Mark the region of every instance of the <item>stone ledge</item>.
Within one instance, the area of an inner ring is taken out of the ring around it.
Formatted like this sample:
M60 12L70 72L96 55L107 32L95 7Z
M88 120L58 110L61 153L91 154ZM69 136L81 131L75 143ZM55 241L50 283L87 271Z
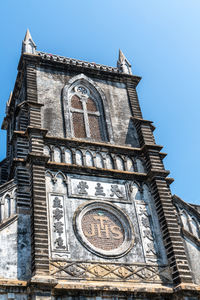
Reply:
M35 152L29 152L27 156L26 162L29 163L29 162L42 165L45 165L49 159L49 156L46 156L46 155Z
M10 279L0 279L0 286L13 286L26 287L27 285L27 281L18 280Z
M116 149L116 151L122 150L125 151L129 151L133 152L134 151L138 153L138 154L140 153L142 149L139 147L133 147L126 145L118 145L114 143L109 142L97 141L93 141L84 139L70 138L56 137L48 135L45 136L45 141L49 142L49 143L53 142L57 144L58 142L62 144L60 145L67 146L67 143L69 143L81 146L81 147L88 146L95 146L108 148Z
M145 152L149 152L151 151L157 153L155 152L160 152L163 148L163 146L162 145L152 144L147 144L147 143L143 145L141 149L141 150Z
M28 100L29 101L24 101L18 104L16 108L16 112L22 108L24 106L32 106L40 108L41 107L45 105L42 103L32 101Z
M48 131L49 130L39 127L34 127L29 125L26 130L25 135L28 136L31 134L38 134L39 132L39 135L42 135L40 136L45 137Z
M200 292L200 285L193 284L187 283L182 283L178 285L174 288L175 293L176 292L181 291L195 291Z
M152 125L153 121L147 120L140 118L136 117L132 116L134 117L131 117L133 121L139 122L145 125L148 124L151 128L153 132L156 128L153 124Z
M43 285L54 286L58 283L58 280L51 276L44 276L40 275L36 275L34 276L30 279L29 284Z
M84 175L90 174L102 176L115 176L118 178L124 178L134 180L132 179L144 180L147 178L147 174L146 173L132 172L125 171L100 168L86 166L74 165L75 164L60 163L48 161L47 164L47 166L53 169L57 169L58 168L61 170L65 171L67 170L73 173L81 171Z
M166 178L170 173L170 171L168 170L152 168L151 169L148 173L148 175L147 173L148 177L152 178L159 177Z
M121 282L123 283L117 282L110 282L106 285L105 282L95 281L96 282L88 281L83 281L79 282L71 281L59 281L57 285L53 288L56 290L64 289L67 290L81 290L100 291L98 290L105 291L125 292L144 293L165 293L169 294L173 293L173 288L170 286L160 284L146 283L139 284L133 283Z

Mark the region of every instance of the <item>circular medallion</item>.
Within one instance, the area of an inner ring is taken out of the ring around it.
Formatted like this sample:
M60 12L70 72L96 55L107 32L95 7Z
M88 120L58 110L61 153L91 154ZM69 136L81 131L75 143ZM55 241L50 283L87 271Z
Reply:
M84 86L83 85L79 85L75 87L75 91L81 96L83 97L88 96L90 95L88 94L90 94L88 89Z
M80 206L76 211L74 215L74 229L77 237L82 244L89 250L99 256L116 257L120 257L127 253L131 249L133 245L133 231L132 226L128 217L124 212L116 206L112 204L102 201L94 201Z

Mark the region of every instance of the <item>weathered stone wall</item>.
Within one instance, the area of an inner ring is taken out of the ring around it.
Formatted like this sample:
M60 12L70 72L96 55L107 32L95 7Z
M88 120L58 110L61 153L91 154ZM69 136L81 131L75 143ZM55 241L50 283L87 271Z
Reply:
M0 230L0 258L1 256L0 265L0 276L4 278L13 278L13 279L18 277L18 271L17 267L18 263L18 257L17 248L18 250L17 241L17 229L18 223L16 219L11 223L6 226Z
M180 230L183 238L185 251L187 255L189 263L189 265L191 269L194 281L198 284L200 284L200 271L199 264L196 262L200 261L200 216L198 210L195 210L193 206L185 202L180 198L178 196L174 195L173 197L173 201L177 211L177 215L180 227Z
M108 102L109 109L113 131L114 137L114 143L121 145L126 145L128 144L134 147L139 147L136 131L130 119L131 113L129 101L127 93L126 86L124 83L120 83L102 80L93 79L98 85L102 90L104 92Z
M72 197L68 197L66 187L63 181L62 177L58 177L56 183L54 184L51 183L51 178L47 176L47 196L50 202L53 206L53 199L57 196L63 198L64 201L63 204L67 213L65 217L65 221L62 220L66 227L67 242L67 246L69 250L65 257L70 259L77 260L81 259L85 261L89 260L92 261L103 261L105 260L96 255L91 254L77 239L75 236L73 228L73 217L75 212L78 207L86 201L88 197L86 196L82 199L78 199L78 194L75 198L72 191ZM119 208L126 211L132 221L134 225L135 237L136 235L137 239L135 246L131 251L131 252L122 258L112 260L112 262L116 261L121 262L128 262L132 261L137 262L144 262L144 256L143 256L141 240L139 236L139 230L138 225L136 221L135 209L130 202L126 201L128 203L117 203ZM54 222L53 211L51 214L52 208L50 208L50 229L53 235L55 234L54 225L53 220ZM83 176L81 179L77 178L76 183L77 182L84 180L84 181L88 179ZM93 188L95 187L96 182L92 182ZM55 240L52 236L52 247ZM62 235L64 240L65 233ZM115 198L114 201L118 201ZM103 201L103 197L99 198L102 199ZM98 178L95 180L98 181ZM97 200L99 197L96 197ZM75 184L75 182L71 184Z
M159 239L160 231L155 211L147 185L143 185L142 192L139 191L138 185L129 181L89 176L55 173L47 171L46 184L48 211L48 221L50 237L49 251L50 257L50 272L57 277L66 278L85 278L89 277L92 281L96 278L115 280L125 279L128 273L128 280L135 280L140 282L141 280L156 281L168 280L170 283L170 274L168 268L166 268L167 260L162 240ZM97 220L102 214L106 220L105 228L100 228L98 221L90 227L87 217L91 220ZM123 216L126 215L129 221L125 221ZM82 218L80 214L84 214ZM137 272L142 273L136 275Z
M62 72L58 72L42 68L37 70L37 82L38 98L38 102L42 103L44 104L41 115L42 121L42 127L48 130L48 134L52 136L62 137L66 136L64 134L62 107L61 103L62 99L62 90L64 86L69 78L68 75Z
M189 262L192 272L194 279L196 284L200 284L200 264L199 266L200 258L200 248L193 242L189 239L185 237L184 240L184 242L188 258L189 258Z
M30 279L31 275L31 232L30 219L30 215L24 215L20 214L18 217L18 238L17 253L18 257L17 262L17 278L21 280L26 280Z
M16 216L11 218L10 220L7 220L5 226L4 224L0 225L3 227L0 230L0 254L1 258L0 263L0 277L7 278L23 280L25 279L29 279L31 274L30 271L31 260L30 241L30 217L27 215L19 215L18 218Z
M10 292L12 293L0 294L0 300L26 300L28 299L28 295L22 294L24 293L20 293L16 294L18 293L14 293Z
M64 124L62 90L72 76L68 73L60 72L56 72L49 69L39 68L37 71L37 78L38 100L39 102L44 104L42 111L42 127L48 130L48 135L52 136L61 137L67 136L66 130ZM138 147L137 134L135 129L130 119L131 115L131 111L127 93L126 86L124 83L114 82L92 78L95 83L100 87L106 97L108 105L108 109L111 119L111 125L114 137L114 143L122 145L130 145L134 147Z

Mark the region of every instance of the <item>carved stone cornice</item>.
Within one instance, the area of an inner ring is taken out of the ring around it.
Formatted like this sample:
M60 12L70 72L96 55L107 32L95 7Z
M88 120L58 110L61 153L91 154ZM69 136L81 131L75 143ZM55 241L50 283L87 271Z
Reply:
M199 295L200 289L200 285L187 283L182 283L174 287L174 291L176 292L189 291L195 291L199 293L196 295Z
M103 78L103 76L107 77L111 77L112 79L116 79L123 82L127 79L125 78L129 78L133 81L136 87L141 79L141 77L133 75L120 72L118 68L103 65L92 62L88 62L56 55L37 51L36 54L32 54L26 53L22 54L19 62L18 69L20 70L27 64L31 64L40 66L44 66L59 69L65 71L69 70L73 72L80 73L89 73L95 76Z
M45 105L42 103L35 102L31 101L25 101L21 102L21 103L17 105L16 110L16 114L22 107L26 106L37 107L39 107L39 108Z
M37 152L30 152L27 156L26 162L29 163L33 163L39 165L45 165L49 159L49 156L44 155L36 153Z
M80 147L87 148L87 147L91 149L94 147L94 149L100 148L99 149L99 150L103 148L112 150L112 152L116 151L116 153L123 152L124 154L127 153L131 154L136 153L134 154L140 155L142 150L141 148L137 148L131 147L124 145L123 146L115 144L108 143L102 142L98 142L94 141L84 140L72 138L52 137L53 136L46 135L45 138L45 143L48 144L53 144L62 146L66 146L68 145L71 147L75 147L79 146Z
M145 125L149 125L151 128L153 132L156 128L153 124L153 121L142 119L144 118L141 118L133 116L133 117L130 118L135 122L138 122Z
M169 294L169 295L173 293L173 288L167 285L159 284L135 283L121 282L123 283L115 282L110 282L109 280L109 284L105 284L105 282L103 281L97 281L93 282L89 281L88 282L82 281L84 282L78 281L68 281L68 282L60 280L56 286L54 288L55 292L58 292L60 290L73 290L77 290L81 291L85 290L94 291L105 291L109 292L109 291L113 293L113 289L116 293L118 292L140 294L164 294Z
M26 131L25 134L25 135L30 136L32 134L38 134L44 137L45 137L48 131L47 129L36 127L28 126Z
M163 146L155 144L145 144L141 149L144 153L147 152L153 151L156 152L154 151L159 152L163 149Z
M169 170L165 170L155 169L152 168L148 173L149 174L147 174L150 179L155 178L161 178L159 177L166 178L170 173L170 171Z
M76 165L72 164L61 163L53 162L48 161L47 164L48 168L52 170L59 170L66 171L66 170L72 173L77 173L81 172L81 174L89 175L108 176L106 177L120 178L125 179L142 181L147 179L147 174L143 173L134 172L130 172L117 170L104 169L93 167Z

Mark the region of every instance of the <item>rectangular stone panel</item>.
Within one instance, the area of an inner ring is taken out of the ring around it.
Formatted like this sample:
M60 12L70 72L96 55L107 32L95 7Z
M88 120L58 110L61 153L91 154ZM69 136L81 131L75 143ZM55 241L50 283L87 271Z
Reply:
M124 180L105 179L101 178L84 176L72 175L68 175L68 189L69 197L78 198L97 200L100 199L108 201L119 202L130 202L127 189L129 188Z

